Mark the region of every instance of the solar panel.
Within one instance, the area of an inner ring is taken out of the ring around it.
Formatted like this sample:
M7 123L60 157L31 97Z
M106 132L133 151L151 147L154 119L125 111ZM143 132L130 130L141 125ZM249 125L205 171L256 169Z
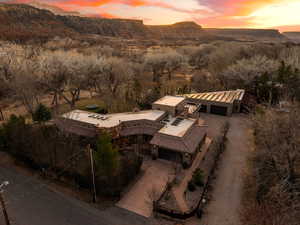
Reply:
M170 125L174 126L178 126L181 121L183 121L183 118L176 118L175 121Z

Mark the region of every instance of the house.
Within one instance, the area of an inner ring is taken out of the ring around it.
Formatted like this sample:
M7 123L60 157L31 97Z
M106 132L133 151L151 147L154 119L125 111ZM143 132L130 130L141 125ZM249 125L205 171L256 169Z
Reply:
M80 110L75 110L67 113L56 119L55 122L58 128L67 132L74 133L81 136L91 137L95 137L102 131L106 131L111 133L115 141L125 137L134 137L133 140L140 140L148 142L149 146L148 153L153 155L154 158L158 157L187 164L191 164L195 155L199 150L206 135L206 128L201 120L195 116L194 111L187 107L185 101L185 97L170 96L166 96L153 103L153 110L120 113L103 115Z
M240 112L241 104L244 94L244 90L237 90L235 91L229 91L193 94L181 96L166 96L156 101L152 105L152 110L130 112L110 114L105 115L79 110L75 110L65 114L55 120L55 122L59 129L82 136L91 137L95 137L103 131L109 132L112 136L114 140L122 140L122 138L130 138L138 146L140 142L149 146L146 153L150 154L155 158L161 158L178 162L189 165L192 163L195 156L200 149L206 137L206 127L203 120L200 117L200 112L204 112L230 116L233 112Z

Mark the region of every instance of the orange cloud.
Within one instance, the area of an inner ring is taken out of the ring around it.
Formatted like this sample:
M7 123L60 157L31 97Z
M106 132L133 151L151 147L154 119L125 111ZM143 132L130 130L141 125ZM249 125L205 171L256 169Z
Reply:
M242 1L239 5L238 1L232 0L231 0L228 2L228 6L230 9L230 5L233 6L238 3L237 7L238 7L236 11L234 13L235 16L246 16L252 13L253 12L257 9L261 8L270 4L274 4L275 3L280 2L280 0L250 0Z
M245 16L250 14L256 10L256 9L275 3L282 2L282 0L196 0L198 1L200 5L205 5L212 9L217 11L223 15L232 16Z
M149 0L88 0L84 1L80 0L68 0L66 1L60 1L54 2L51 4L70 5L75 5L83 7L96 7L105 5L110 4L121 4L138 7L139 6L152 6L169 7L169 5L161 2L156 2L154 3Z

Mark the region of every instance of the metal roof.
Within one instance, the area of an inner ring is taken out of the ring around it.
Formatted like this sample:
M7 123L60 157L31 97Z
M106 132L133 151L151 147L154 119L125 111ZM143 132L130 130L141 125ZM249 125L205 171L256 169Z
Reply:
M236 100L238 101L242 101L243 98L245 93L245 90L239 89L236 90L226 91L213 92L201 93L188 94L184 95L184 97L193 99L197 99L205 101L219 102L222 103L232 103Z

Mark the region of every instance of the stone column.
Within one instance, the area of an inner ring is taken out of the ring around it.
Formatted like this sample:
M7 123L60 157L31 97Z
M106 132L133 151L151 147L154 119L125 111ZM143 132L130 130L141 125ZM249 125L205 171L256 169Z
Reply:
M189 167L190 165L191 167L192 162L192 158L191 154L187 153L184 153L182 156L182 161L183 165L185 165Z
M227 107L227 116L231 116L233 112L233 104Z
M211 106L208 102L207 107L207 113L211 113Z

